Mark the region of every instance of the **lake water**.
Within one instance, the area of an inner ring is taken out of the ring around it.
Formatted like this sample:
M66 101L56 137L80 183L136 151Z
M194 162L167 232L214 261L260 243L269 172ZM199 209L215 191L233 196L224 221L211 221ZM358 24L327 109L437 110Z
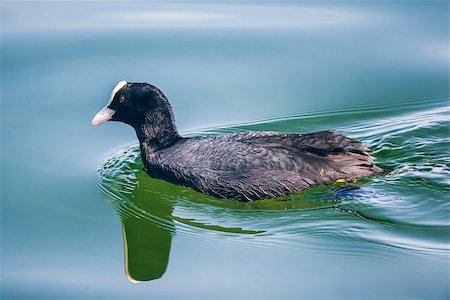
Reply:
M448 2L292 2L280 4L261 2L224 3L64 2L1 2L1 298L188 299L447 299L449 295L450 174L449 147L450 106L449 101ZM172 103L179 130L189 136L260 130L301 133L334 128L370 146L378 165L392 171L388 176L362 179L351 185L343 183L315 187L293 196L248 203L214 199L189 189L150 178L142 169L134 131L123 124L111 123L92 128L90 118L106 103L113 87L120 80L149 82L161 88Z

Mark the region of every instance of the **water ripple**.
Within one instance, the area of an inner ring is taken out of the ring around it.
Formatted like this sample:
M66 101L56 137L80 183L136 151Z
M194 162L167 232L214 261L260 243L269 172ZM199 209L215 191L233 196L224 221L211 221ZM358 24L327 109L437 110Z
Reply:
M359 180L355 185L339 184L315 187L291 196L247 203L216 199L196 192L191 189L170 184L161 180L150 178L143 170L138 145L122 149L107 158L98 168L99 186L106 200L115 208L122 219L133 218L147 220L172 233L206 239L237 243L243 247L256 247L261 248L280 247L298 250L299 246L304 253L326 251L329 240L334 242L334 247L344 246L347 240L359 241L363 247L376 247L381 257L384 251L407 251L444 256L449 254L449 216L450 209L448 200L450 171L448 150L449 144L449 124L450 106L445 106L423 111L383 118L374 117L369 121L357 118L363 111L365 117L379 108L367 108L329 112L327 116L342 114L352 122L338 128L347 134L361 140L371 147L379 165L392 170L387 176ZM270 130L273 124L287 123L300 131L305 123L305 116L300 116L242 125L226 128L209 129L191 134L210 134L243 130ZM362 250L346 248L345 255L363 255ZM306 117L306 123L310 123L321 114Z

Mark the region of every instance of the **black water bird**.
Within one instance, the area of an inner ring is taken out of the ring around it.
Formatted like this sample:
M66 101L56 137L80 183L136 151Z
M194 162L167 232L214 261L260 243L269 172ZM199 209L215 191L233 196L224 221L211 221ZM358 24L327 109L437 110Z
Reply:
M98 112L91 122L94 126L109 120L125 122L134 128L140 143L142 160L150 176L188 187L218 198L229 198L241 201L249 201L287 195L316 184L325 184L340 180L349 181L383 172L381 168L375 166L367 148L359 142L333 130L302 134L289 134L274 132L251 132L214 136L187 138L181 137L177 131L171 107L167 98L157 87L146 83L130 83L123 81L118 83L112 92L107 106Z

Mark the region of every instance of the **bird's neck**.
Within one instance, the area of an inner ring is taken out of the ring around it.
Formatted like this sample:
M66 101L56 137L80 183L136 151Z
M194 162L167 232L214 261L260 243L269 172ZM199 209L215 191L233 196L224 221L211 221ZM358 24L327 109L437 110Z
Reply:
M171 145L181 138L175 126L174 122L168 122L168 120L161 119L154 116L151 119L147 118L145 123L139 126L135 127L136 133L141 145L141 148L145 150L148 153L152 153L170 146Z

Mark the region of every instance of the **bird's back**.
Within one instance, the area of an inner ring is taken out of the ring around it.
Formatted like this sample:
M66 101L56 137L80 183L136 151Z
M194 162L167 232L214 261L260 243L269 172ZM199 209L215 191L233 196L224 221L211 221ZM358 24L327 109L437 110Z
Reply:
M359 177L369 176L383 171L372 163L372 159L363 145L357 141L346 137L336 131L323 131L307 134L286 134L271 132L252 132L215 136L181 139L171 146L149 154L143 148L143 157L146 168L151 176L193 188L201 192L220 198L230 198L242 201L248 201L286 195L306 188L312 185L329 183L341 178L348 180L353 180Z

